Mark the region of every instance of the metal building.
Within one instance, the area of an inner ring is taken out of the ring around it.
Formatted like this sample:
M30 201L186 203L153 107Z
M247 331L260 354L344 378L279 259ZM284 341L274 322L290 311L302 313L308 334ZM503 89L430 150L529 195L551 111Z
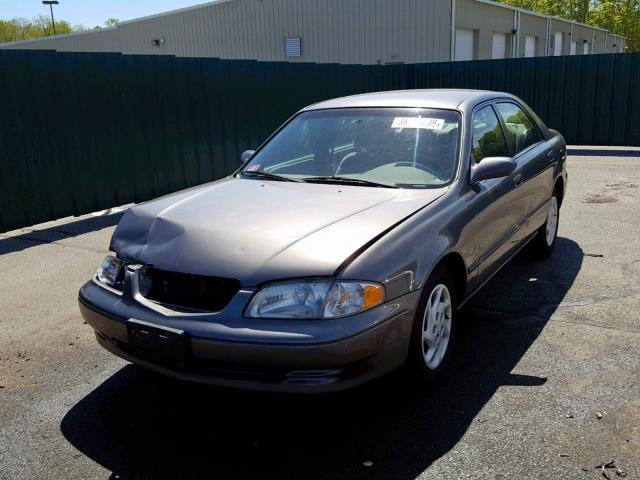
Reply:
M7 49L48 49L78 52L120 52L126 54L165 54L189 57L209 57L279 61L358 64L414 63L482 59L625 52L626 39L601 29L555 17L547 16L487 0L218 0L213 2L120 23L114 27L0 45Z

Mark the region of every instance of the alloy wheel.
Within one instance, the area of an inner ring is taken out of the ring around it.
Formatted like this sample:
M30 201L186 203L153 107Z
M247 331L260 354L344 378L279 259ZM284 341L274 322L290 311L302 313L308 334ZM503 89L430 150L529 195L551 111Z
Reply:
M448 348L452 325L452 308L451 295L447 287L443 284L438 284L433 289L429 297L425 311L422 324L422 351L424 360L427 367L432 370L438 369L443 360Z
M558 203L556 197L552 196L549 202L547 219L546 226L546 241L548 246L552 245L555 239L558 222Z

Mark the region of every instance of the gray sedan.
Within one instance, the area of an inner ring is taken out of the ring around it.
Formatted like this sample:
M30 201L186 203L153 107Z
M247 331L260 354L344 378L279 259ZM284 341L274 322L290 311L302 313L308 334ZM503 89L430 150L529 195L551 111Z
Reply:
M456 336L458 309L528 242L539 257L550 256L555 244L560 209L566 186L566 145L560 133L549 129L523 101L506 93L458 90L420 90L374 93L330 100L313 105L295 114L257 150L243 153L241 168L229 177L129 208L114 232L110 254L79 293L80 310L103 347L126 360L179 379L250 389L297 392L323 392L353 387L402 366L421 383L439 378L449 363Z

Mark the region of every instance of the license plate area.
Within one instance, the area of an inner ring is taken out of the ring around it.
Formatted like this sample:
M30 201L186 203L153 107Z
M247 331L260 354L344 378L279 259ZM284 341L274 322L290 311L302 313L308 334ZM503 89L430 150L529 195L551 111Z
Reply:
M182 369L185 367L186 347L187 338L183 330L175 329L158 325L135 319L128 319L127 324L129 342L133 356L145 360L168 367L176 369Z

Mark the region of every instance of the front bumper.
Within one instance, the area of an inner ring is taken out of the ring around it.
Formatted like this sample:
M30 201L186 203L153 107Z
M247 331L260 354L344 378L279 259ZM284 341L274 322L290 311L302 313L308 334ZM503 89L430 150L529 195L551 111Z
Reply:
M256 390L306 393L327 392L347 389L370 380L401 366L406 360L419 292L414 292L363 313L338 320L305 321L245 319L241 313L253 292L241 291L223 311L212 314L173 315L160 313L131 298L115 294L90 281L82 287L79 293L80 310L87 323L94 328L98 342L112 353L141 366L178 379L222 386ZM135 356L130 346L127 329L127 321L130 317L161 326L183 330L187 335L186 360L183 368L172 368Z

